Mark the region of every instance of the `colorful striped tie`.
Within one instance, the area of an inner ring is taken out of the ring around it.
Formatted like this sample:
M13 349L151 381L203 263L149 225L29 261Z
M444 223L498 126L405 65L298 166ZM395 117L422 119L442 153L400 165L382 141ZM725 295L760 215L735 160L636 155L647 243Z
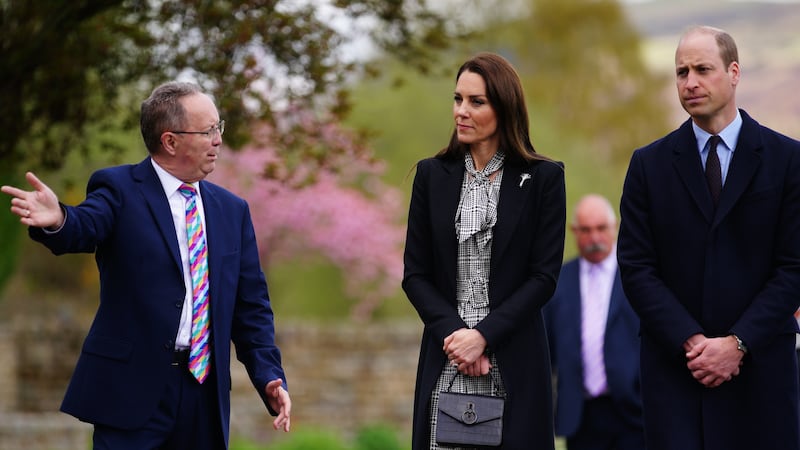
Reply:
M180 193L187 199L186 206L186 222L188 241L189 262L193 288L191 346L189 362L190 371L200 383L204 382L209 373L209 360L210 356L209 341L209 308L207 250L206 241L196 203L196 192L195 188L184 183L179 189Z

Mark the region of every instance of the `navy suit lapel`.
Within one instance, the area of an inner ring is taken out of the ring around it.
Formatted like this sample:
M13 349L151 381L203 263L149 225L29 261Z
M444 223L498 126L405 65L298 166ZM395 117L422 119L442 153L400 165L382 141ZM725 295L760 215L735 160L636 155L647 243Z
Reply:
M226 235L223 222L219 218L224 217L221 203L212 190L207 182L201 180L200 185L200 193L202 198L206 229L206 238L208 249L207 255L208 260L209 292L210 305L213 313L214 299L217 299L217 289L220 283L214 281L216 280L222 272L222 258L219 250L225 248L222 242Z
M677 134L677 142L675 143L673 164L679 177L684 184L691 197L708 222L712 222L714 214L714 208L710 193L706 182L701 159L697 147L697 142L689 119L682 125Z
M760 140L759 125L743 111L741 111L743 122L737 145L732 158L720 197L717 212L714 223L715 226L728 214L736 202L740 198L761 164L762 145Z
M172 219L172 214L164 190L152 164L150 156L133 168L133 177L137 183L138 187L150 210L154 221L166 244L171 250L176 267L182 276L183 271L174 223Z

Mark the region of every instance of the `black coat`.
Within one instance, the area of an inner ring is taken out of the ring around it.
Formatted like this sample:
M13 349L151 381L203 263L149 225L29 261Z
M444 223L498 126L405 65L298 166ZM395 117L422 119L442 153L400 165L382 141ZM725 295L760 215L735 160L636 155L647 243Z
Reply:
M553 294L563 256L565 222L566 218L564 172L559 164L547 161L537 161L524 165L515 165L506 161L501 184L497 223L494 228L489 286L490 312L476 327L487 341L490 351L495 352L507 395L504 418L503 449L545 450L554 448L550 363L541 309ZM457 313L456 296L457 243L454 224L464 173L464 159L437 159L426 159L419 163L413 186L404 259L405 267L403 288L422 319L424 326L416 384L413 427L413 450L427 449L430 431L429 414L431 393L446 361L446 356L442 349L444 338L456 330L467 326Z
M743 123L716 212L707 186L691 122L633 154L622 194L618 257L625 292L642 323L641 378L648 450L760 450L800 449L798 402L798 373L795 351L796 323L792 315L800 303L800 143L763 127L741 110ZM747 344L751 353L744 358L741 374L715 388L706 388L693 379L687 367L682 343L698 332L710 337L735 334Z

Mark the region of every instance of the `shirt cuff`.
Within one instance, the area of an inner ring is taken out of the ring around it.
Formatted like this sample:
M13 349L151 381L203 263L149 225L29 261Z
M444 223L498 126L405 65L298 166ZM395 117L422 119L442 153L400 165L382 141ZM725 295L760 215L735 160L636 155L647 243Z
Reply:
M61 231L66 223L67 219L67 209L62 206L64 205L60 205L60 207L64 216L64 219L60 226L56 229L42 228L43 232L46 234L55 234Z

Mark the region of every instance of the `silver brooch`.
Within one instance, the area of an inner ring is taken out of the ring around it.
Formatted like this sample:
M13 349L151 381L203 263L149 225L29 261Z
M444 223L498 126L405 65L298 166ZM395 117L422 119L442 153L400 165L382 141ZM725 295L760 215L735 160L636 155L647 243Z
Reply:
M525 182L526 181L531 178L531 175L528 173L522 173L520 176L521 179L520 180L519 187L521 188Z

